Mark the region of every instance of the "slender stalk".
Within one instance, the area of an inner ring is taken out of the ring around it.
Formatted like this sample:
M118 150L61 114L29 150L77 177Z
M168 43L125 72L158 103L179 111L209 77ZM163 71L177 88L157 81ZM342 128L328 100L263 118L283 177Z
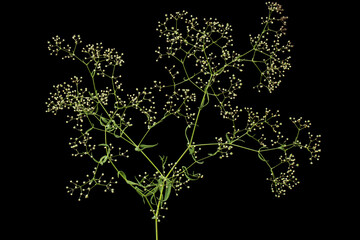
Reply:
M178 159L173 166L166 175L165 178L168 178L170 174L174 169L180 161L188 151L191 146L190 144Z
M158 220L155 218L154 222L155 220L155 239L158 240L159 239L158 236Z
M208 89L211 84L211 78L213 77L210 77L209 81L206 87L205 88L201 103L200 104L194 125L194 126L190 140L189 144L191 145L192 144L195 133L195 132L200 115L201 111L204 107L206 105L204 105L206 97L208 93Z

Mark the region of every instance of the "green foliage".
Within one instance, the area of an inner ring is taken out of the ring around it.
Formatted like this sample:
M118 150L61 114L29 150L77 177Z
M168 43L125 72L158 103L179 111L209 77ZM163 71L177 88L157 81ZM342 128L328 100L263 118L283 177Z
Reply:
M311 124L301 118L290 118L290 122L295 128L293 135L283 136L279 112L266 109L261 113L250 108L233 104L243 86L242 76L245 66L255 67L259 74L259 80L254 87L258 90L266 89L270 94L278 87L287 70L291 68L289 53L292 47L291 42L283 40L286 34L286 17L282 15L282 6L276 3L267 3L269 13L261 22L263 27L259 34L250 37L250 50L240 53L234 48L230 25L221 23L216 19L205 19L201 21L185 11L165 16L165 22L159 22L157 30L165 46L157 49L158 61L165 59L165 69L171 78L163 83L155 80L152 86L141 89L137 88L135 93L125 93L121 81L121 76L118 72L123 63L122 55L112 48L104 48L101 43L83 45L80 36L74 35L72 44L66 44L64 39L57 36L48 42L50 53L54 55L61 55L63 59L71 59L81 64L87 72L87 76L74 76L67 82L56 85L47 102L47 111L56 115L59 110L68 110L67 123L71 123L78 134L75 138L70 138L69 146L76 152L72 156L87 157L95 166L94 171L81 184L77 181L71 181L72 186L67 189L71 195L76 191L80 192L79 200L83 197L87 198L91 190L96 186L101 186L113 193L114 176L109 180L103 180L104 174L99 174L100 169L105 169L105 165L113 168L113 175L123 180L139 194L152 213L156 223L156 238L158 238L157 224L161 216L161 211L167 209L166 205L171 196L176 195L191 182L200 179L204 175L193 172L193 167L215 157L222 159L232 156L236 150L251 151L268 169L270 177L267 178L276 197L280 197L300 182L295 175L295 169L299 165L295 159L296 149L305 150L309 155L310 163L319 158L319 136L306 133ZM154 142L149 136L159 124L164 124L175 118L183 120L185 124L184 135L185 145L173 146L184 149L177 159L162 155L155 159L149 152L159 151L162 142L151 144L143 144ZM222 118L225 126L231 126L218 136L213 136L213 140L203 142L198 130L204 109L214 108ZM130 181L118 159L136 156L141 155L153 172L134 177ZM138 119L145 119L143 128L137 126L136 135L132 130L136 124L133 115ZM191 163L185 163L187 158Z

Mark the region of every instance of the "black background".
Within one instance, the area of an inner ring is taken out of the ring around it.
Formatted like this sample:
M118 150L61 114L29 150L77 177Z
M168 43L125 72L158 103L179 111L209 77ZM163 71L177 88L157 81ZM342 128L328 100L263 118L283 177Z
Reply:
M147 206L143 205L139 196L125 184L119 184L114 194L98 191L88 199L80 202L66 193L65 187L70 179L80 179L91 169L84 161L72 158L68 143L71 132L63 117L45 114L45 102L53 85L64 81L73 75L73 62L66 62L49 55L46 42L55 34L69 39L73 34L80 34L85 42L93 43L101 41L108 47L114 47L125 54L122 74L129 83L129 88L143 85L156 79L158 72L162 70L161 63L155 63L155 50L159 44L155 27L165 14L184 9L199 17L216 17L219 21L232 23L236 45L243 50L248 50L248 34L259 30L259 18L267 12L263 1L246 1L136 2L127 3L107 1L80 4L63 2L11 7L14 13L6 40L17 46L10 49L11 74L9 89L20 88L9 100L16 105L9 109L6 119L11 132L8 143L12 153L13 169L10 181L20 180L9 194L19 201L8 222L12 225L21 225L30 236L60 237L136 239L154 239L154 226ZM347 75L347 70L342 67L344 49L339 40L339 34L346 38L346 27L338 22L339 15L333 14L340 7L312 1L281 1L289 18L288 25L288 37L294 44L292 68L278 90L272 95L261 95L251 94L244 100L248 105L281 110L284 121L290 116L301 116L312 121L312 133L322 134L322 153L320 161L311 166L304 161L297 173L301 184L281 199L275 199L266 181L267 173L258 159L250 154L239 152L232 158L221 160L213 159L199 169L205 176L203 180L193 183L190 189L182 191L179 197L170 199L166 218L160 225L160 239L240 239L246 236L258 237L269 235L282 239L292 236L322 236L326 234L346 234L347 230L339 226L347 215L355 210L347 208L357 193L344 188L352 181L349 174L344 174L353 160L347 138L340 138L341 133L351 130L354 118L344 119L344 115L349 114L355 95L345 92L352 88L352 80ZM11 125L18 121L17 127L14 131Z

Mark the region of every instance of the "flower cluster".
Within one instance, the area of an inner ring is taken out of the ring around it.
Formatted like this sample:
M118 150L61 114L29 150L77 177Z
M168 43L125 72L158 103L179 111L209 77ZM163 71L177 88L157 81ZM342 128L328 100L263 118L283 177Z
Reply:
M271 182L271 190L275 195L275 197L280 197L283 195L285 195L287 190L291 190L294 187L300 183L300 181L296 178L295 173L295 167L296 167L300 166L296 162L293 154L291 154L287 155L285 151L284 155L280 156L279 160L280 162L277 167L281 164L287 164L287 167L285 171L280 172L278 176L272 176L266 180L272 181Z
M214 91L218 90L223 94L227 93L231 95L233 92L233 86L235 78L232 75L230 78L233 82L225 89L224 81L221 83L220 75L229 72L231 68L241 72L243 64L241 63L239 54L229 49L233 46L233 41L231 33L232 29L231 24L222 24L216 19L211 18L207 19L205 18L200 22L198 18L188 14L188 12L184 11L173 14L165 15L165 22L159 22L157 30L161 38L164 38L167 46L164 50L160 46L156 52L158 55L158 60L164 57L175 59L176 63L180 66L180 70L186 75L183 79L179 79L178 85L189 82L200 89L204 89L209 81L218 83L218 86L213 89ZM241 84L234 87L237 88L241 86Z
M72 186L68 186L66 187L67 191L71 196L73 195L75 191L79 191L79 196L78 201L81 201L82 198L88 198L90 193L93 188L97 186L101 186L104 187L104 192L109 192L114 193L114 190L113 185L119 183L113 179L115 178L111 176L110 180L105 180L101 178L103 178L105 174L103 173L99 176L97 178L97 169L95 166L95 168L92 173L93 173L93 176L91 177L88 175L85 176L88 178L86 181L82 181L81 184L78 180L69 182L73 185Z
M122 58L123 54L118 53L114 48L104 48L101 42L94 44L88 44L82 48L81 53L83 53L83 57L76 53L78 47L82 42L80 35L74 35L72 38L74 42L72 47L69 43L65 45L65 40L57 36L53 37L52 41L48 41L48 48L50 52L50 55L56 55L56 56L60 53L64 53L61 59L67 59L78 60L82 62L88 66L92 68L91 74L95 75L100 75L103 77L107 76L113 79L119 79L122 75L116 75L115 68L121 66L125 62Z
M291 189L300 182L295 175L295 167L300 165L295 159L296 149L306 149L309 154L309 160L311 165L314 159L319 160L320 147L320 135L313 136L308 130L311 125L310 120L303 121L302 118L289 118L295 127L293 133L286 137L283 134L281 129L284 124L279 120L280 116L279 110L276 112L266 109L263 116L249 108L244 108L248 116L246 127L243 129L234 128L230 138L228 138L227 144L249 149L257 154L258 158L265 163L269 169L271 177L267 179L271 181L271 188L277 198L285 194L287 189ZM290 129L291 125L287 128Z
M146 116L146 119L144 123L147 127L149 129L155 125L156 123L156 119L157 111L155 110L155 106L156 102L154 101L153 88L154 87L150 87L149 90L145 86L142 91L137 88L135 89L136 93L131 94L127 94L128 101L129 107L132 107L139 111L142 114Z
M320 156L321 149L320 148L320 142L321 135L314 135L309 132L308 133L307 139L308 143L303 144L298 135L297 136L296 141L294 141L294 144L301 149L306 149L310 156L309 158L310 164L313 164L313 160L319 160ZM310 120L303 121L302 117L295 119L297 118L289 117L290 121L294 124L299 134L302 130L310 128L311 124Z
M295 168L300 165L294 156L300 152L295 149L306 150L311 165L314 160L319 160L320 152L320 135L315 136L308 131L311 125L310 121L299 118L290 118L290 124L283 124L280 120L280 115L279 111L274 112L266 108L263 115L249 107L245 107L237 111L237 119L235 121L233 117L223 117L231 122L232 129L225 133L224 137L215 137L215 142L211 143L201 143L193 144L196 150L194 152L194 159L197 163L201 163L208 158L216 155L220 158L228 158L234 155L235 149L241 149L253 152L268 167L270 175L268 179L271 183L271 188L277 198L285 194L287 190L291 189L300 182L295 175ZM287 129L293 129L292 133L288 131L288 136L284 136L282 128L287 125ZM200 153L205 151L205 155ZM216 150L213 149L216 145Z
M166 47L165 53L161 53L160 50L155 51L159 54L159 58L166 56L175 56L178 52L182 52L182 56L189 59L194 58L200 69L203 69L203 72L208 72L209 68L213 70L212 72L216 72L216 64L212 60L209 66L208 61L203 59L204 55L200 55L200 60L197 56L198 53L203 53L204 48L209 50L213 47L219 50L220 56L216 56L212 53L213 56L207 56L214 59L221 58L224 62L228 62L232 60L232 56L227 47L229 46L233 46L233 40L230 34L232 28L230 24L222 24L216 19L211 18L207 19L206 18L202 19L203 24L200 24L198 18L191 15L187 11L177 12L175 14L165 15L165 22L158 22L158 27L156 30L160 33L159 37L164 37L166 41L170 46ZM212 65L215 68L211 68Z
M184 118L188 126L195 125L197 111L197 107L200 103L201 109L210 103L210 96L216 97L222 106L225 99L235 99L237 95L236 91L240 89L242 85L241 79L235 75L236 72L242 72L243 64L239 54L230 49L233 45L232 33L232 28L230 24L224 24L213 18L205 18L201 20L185 11L167 15L164 22L158 22L158 27L159 37L165 40L165 47L160 47L155 51L158 55L157 61L166 57L171 65L165 65L165 69L169 74L171 78L170 84L156 84L160 90L167 89L168 93L166 94L167 100L163 109L169 114ZM201 97L206 92L206 101Z
M48 98L47 107L47 112L51 112L55 115L60 110L69 109L67 110L72 110L79 115L82 115L94 111L95 107L95 102L90 96L86 96L88 89L86 88L80 88L76 89L76 87L66 82L62 83L55 86L54 85L55 93L50 93L50 97ZM71 78L71 82L80 81L78 77Z
M164 105L163 109L165 112L165 114L172 114L178 118L183 117L184 117L186 121L188 126L193 124L195 121L196 114L193 110L192 103L196 102L197 98L195 93L191 93L189 89L181 89L177 91L175 91L171 94L166 94L164 95L168 98Z
M260 82L255 86L259 91L264 87L271 93L280 85L281 79L285 76L285 72L291 68L289 52L293 46L290 41L285 41L283 37L286 35L286 26L288 17L282 15L283 9L279 3L267 2L269 13L269 15L262 19L261 23L264 27L261 33L254 36L250 35L250 40L253 50L251 61L260 73Z

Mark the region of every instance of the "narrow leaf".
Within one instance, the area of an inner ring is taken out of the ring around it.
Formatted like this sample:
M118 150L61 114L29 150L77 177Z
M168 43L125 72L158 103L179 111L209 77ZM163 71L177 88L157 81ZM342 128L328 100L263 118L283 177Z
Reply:
M142 149L151 148L152 148L158 145L158 142L157 144L149 145L144 144L140 144L140 146Z
M101 157L99 161L99 162L102 166L108 159L108 155L105 155Z
M182 166L182 168L187 179L192 181L197 180L199 179L197 177L196 179L193 173L191 176L191 173L190 175L186 167L184 166Z
M162 162L162 169L165 170L165 163L166 165L167 159L169 157L166 156L159 156Z
M190 155L193 155L195 151L194 147L193 146L189 148L189 151Z
M100 116L100 123L102 126L106 126L106 124L107 124L109 120L107 118Z
M166 182L165 188L165 192L164 199L163 201L167 201L170 195L171 191L171 184L168 179Z
M109 147L109 145L104 143L100 144L97 145L100 146Z
M122 171L121 170L117 172L117 176L120 177L121 176L126 182L127 180L126 174Z
M230 143L231 142L229 136L226 134L225 134L227 142Z
M144 144L140 144L140 146L136 146L135 149L135 151L141 151L148 148L152 148L158 145L158 142L157 144L149 145Z
M126 180L127 184L137 186L135 185L139 185L138 184L132 181L128 180Z

